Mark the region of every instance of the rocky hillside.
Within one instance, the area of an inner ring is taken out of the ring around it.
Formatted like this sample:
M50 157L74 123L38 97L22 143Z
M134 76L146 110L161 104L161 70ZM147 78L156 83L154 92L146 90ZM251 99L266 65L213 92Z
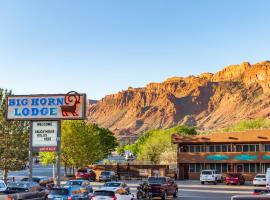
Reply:
M143 88L128 88L128 90L106 96L98 102L90 106L88 122L96 123L111 130L118 136L138 134L150 129L171 127L177 124L184 124L193 125L205 130L221 128L235 123L240 120L245 119L261 117L268 117L270 114L270 62L266 61L252 65L247 62L237 65L231 65L214 74L206 73L197 76L181 77L173 77L168 79L162 83L151 83Z

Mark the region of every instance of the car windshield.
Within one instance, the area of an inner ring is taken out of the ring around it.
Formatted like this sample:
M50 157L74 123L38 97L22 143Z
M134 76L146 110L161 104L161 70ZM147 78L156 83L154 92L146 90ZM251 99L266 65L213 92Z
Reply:
M8 188L26 188L30 187L30 183L25 183L21 182L23 183L15 182L11 182L10 184L9 182Z
M0 188L5 188L6 187L4 183L0 183Z
M155 183L162 184L166 183L166 178L164 177L150 177L148 180L149 183Z
M51 190L50 193L52 195L68 195L69 193L68 189L62 188L55 188Z
M266 175L256 175L256 178L266 178Z
M108 187L120 187L121 183L116 183L110 182L112 183L108 182L110 183L105 183L105 185L103 186Z
M94 196L110 196L111 197L115 195L113 191L95 191L94 194Z
M39 183L41 179L39 178L34 177L33 176L32 181ZM29 178L24 178L22 179L20 180L22 181L29 181Z
M227 176L237 178L238 176L238 174L230 174Z
M212 175L212 171L202 171L202 174L205 175Z
M86 173L88 171L85 169L79 169L78 172L82 173Z
M105 172L101 172L101 175L110 175L110 172L104 171Z
M71 186L76 185L81 186L82 185L82 181L69 181L65 184Z

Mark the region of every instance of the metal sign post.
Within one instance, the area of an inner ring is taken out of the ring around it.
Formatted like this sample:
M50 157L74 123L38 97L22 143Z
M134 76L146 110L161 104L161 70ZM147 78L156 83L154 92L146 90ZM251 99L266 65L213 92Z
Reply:
M57 126L58 124L57 139L57 186L60 186L61 182L61 121L56 122L58 123Z
M33 174L32 176L33 170L33 154L32 141L33 137L32 139L33 122L32 121L30 127L29 142L29 167L28 165L29 169L29 181L32 181L32 178Z

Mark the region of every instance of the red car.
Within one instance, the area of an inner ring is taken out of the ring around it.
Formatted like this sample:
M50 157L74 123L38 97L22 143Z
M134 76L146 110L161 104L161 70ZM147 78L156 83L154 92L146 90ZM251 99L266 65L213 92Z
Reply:
M96 174L92 169L86 168L82 168L78 170L76 174L76 178L79 178L91 181L96 181Z
M232 173L227 175L229 176L227 177L226 177L225 181L228 186L228 184L243 185L245 183L245 179L244 179L243 175L236 173Z

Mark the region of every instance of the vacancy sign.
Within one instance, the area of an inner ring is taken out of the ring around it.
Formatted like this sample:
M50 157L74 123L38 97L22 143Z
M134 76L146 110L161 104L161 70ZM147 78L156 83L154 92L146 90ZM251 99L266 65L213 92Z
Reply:
M57 143L57 136L58 126L57 121L33 121L32 130L32 146L35 152L36 151L56 151Z

